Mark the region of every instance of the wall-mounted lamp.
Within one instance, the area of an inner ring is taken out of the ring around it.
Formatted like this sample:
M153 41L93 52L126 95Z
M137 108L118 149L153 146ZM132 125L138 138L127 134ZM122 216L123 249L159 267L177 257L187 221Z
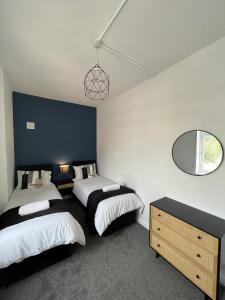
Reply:
M61 173L64 174L69 172L69 165L68 164L64 164L59 166L60 170Z

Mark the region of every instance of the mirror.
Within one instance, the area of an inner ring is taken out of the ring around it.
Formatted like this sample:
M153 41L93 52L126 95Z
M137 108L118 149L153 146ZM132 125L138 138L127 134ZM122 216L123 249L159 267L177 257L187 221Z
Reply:
M223 158L223 148L220 142L216 137L209 133L205 131L197 130L192 130L181 135L175 142L173 146L172 153L173 159L178 168L187 173L191 175L205 175L210 173L214 171L219 167L222 162Z

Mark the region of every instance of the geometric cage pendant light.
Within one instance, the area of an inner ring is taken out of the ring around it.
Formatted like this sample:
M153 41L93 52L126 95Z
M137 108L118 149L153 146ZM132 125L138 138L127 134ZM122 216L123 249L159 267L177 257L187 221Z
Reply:
M109 95L109 87L110 83L109 81L109 77L105 72L99 65L98 60L98 48L97 51L97 64L92 67L85 76L84 82L84 86L85 96L93 100L102 100L106 99Z
M125 54L113 48L106 45L104 41L104 38L123 9L128 2L128 0L121 0L121 3L108 23L98 37L93 40L93 45L97 50L97 64L92 68L89 71L86 75L84 80L84 84L85 96L86 96L93 100L103 100L109 96L109 87L110 83L109 81L109 77L99 65L98 60L98 49L101 48L115 56L140 68L146 72L150 73L153 76L157 74L157 72L143 65L131 58Z

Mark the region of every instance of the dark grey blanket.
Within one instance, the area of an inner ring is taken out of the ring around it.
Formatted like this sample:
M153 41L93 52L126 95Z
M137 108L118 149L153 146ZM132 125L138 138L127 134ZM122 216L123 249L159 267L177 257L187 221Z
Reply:
M20 207L13 208L3 213L0 217L0 230L4 229L5 228L25 221L46 215L55 213L64 212L70 212L73 216L73 211L74 211L71 206L66 201L59 199L55 199L53 200L49 200L50 204L50 208L48 209L33 213L25 216L21 216L18 214L19 208Z

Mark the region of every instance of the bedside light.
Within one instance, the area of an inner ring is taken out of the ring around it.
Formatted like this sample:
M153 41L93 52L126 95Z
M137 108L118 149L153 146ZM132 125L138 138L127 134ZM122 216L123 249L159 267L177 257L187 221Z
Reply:
M69 165L68 164L64 164L59 166L60 170L60 172L64 174L69 172Z

